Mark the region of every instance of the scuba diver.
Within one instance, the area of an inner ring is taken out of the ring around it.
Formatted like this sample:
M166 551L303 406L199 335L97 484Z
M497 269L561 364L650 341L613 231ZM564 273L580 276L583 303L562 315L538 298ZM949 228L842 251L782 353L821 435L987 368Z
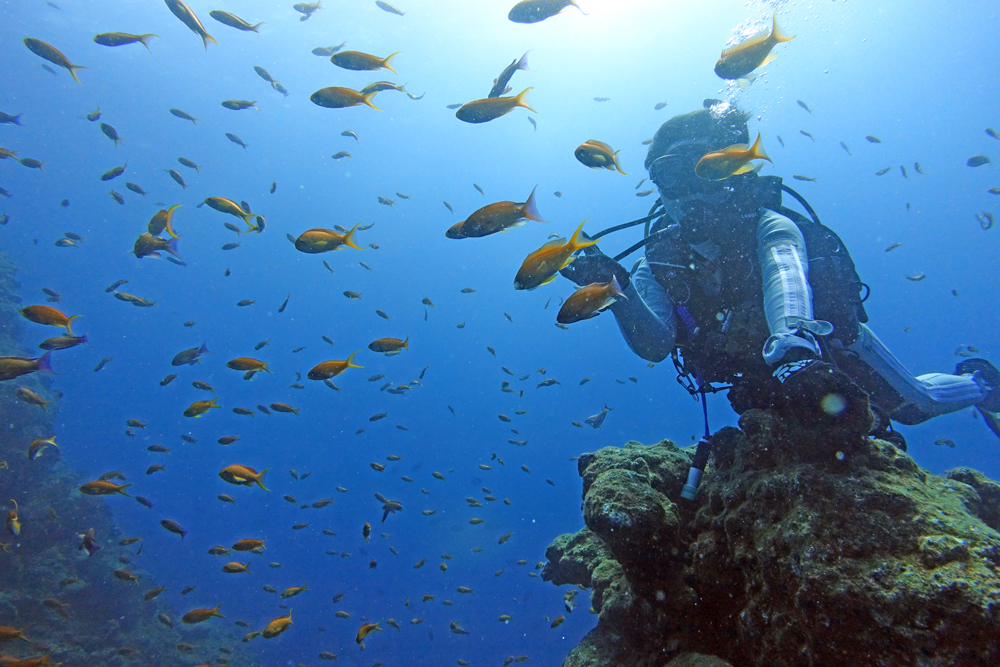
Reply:
M704 109L671 118L658 129L644 163L661 196L648 217L606 230L593 238L645 221L645 239L612 259L593 246L560 272L579 286L617 279L625 297L609 306L630 349L645 360L659 362L672 355L680 383L705 403L705 393L729 389L728 397L737 414L753 407L792 411L801 419L824 423L851 412L851 398L865 395L875 423L870 435L888 441L905 450L905 439L892 429L891 422L912 425L975 405L992 431L1000 438L1000 372L985 359L964 359L953 374L911 375L867 326L862 291L867 292L841 239L821 223L807 202L775 176L760 176L748 166L721 180L706 180L694 171L705 154L738 144L745 151L749 143L747 114L720 100L705 100ZM646 251L630 273L618 261L643 245ZM782 205L782 190L796 197L812 219Z

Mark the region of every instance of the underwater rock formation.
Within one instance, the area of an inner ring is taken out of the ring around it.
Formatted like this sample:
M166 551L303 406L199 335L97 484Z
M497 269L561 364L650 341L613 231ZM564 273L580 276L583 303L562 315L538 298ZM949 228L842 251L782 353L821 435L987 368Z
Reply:
M1000 656L1000 485L970 469L956 469L943 477L930 474L890 443L861 437L865 424L817 440L807 427L767 411L750 410L742 415L739 429L725 428L713 436L713 458L694 503L679 498L692 455L666 440L649 447L636 442L580 456L586 529L558 537L549 547L542 577L557 585L570 584L588 588L598 624L565 659L564 667L695 665L777 666L826 665L994 665Z
M28 641L13 640L0 643L0 665L6 665L10 656L22 659L52 653L51 660L66 667L136 665L224 665L229 659L242 665L259 665L248 649L229 648L238 627L180 627L181 609L170 608L168 597L179 607L179 591L169 591L156 600L144 601L144 593L157 586L155 562L144 562L139 542L125 547L118 542L125 537L116 529L104 498L82 497L76 489L83 482L61 458L60 450L49 447L36 460L28 460L27 449L33 439L54 436L58 401L42 408L24 403L16 397L15 388L27 387L46 400L58 400L58 394L50 389L50 376L37 373L0 383L0 491L0 505L3 509L0 539L0 626L29 627L24 634ZM14 265L0 253L0 356L38 356L21 342L24 331ZM79 548L81 535L93 527L99 549L91 556ZM12 506L10 499L17 501L20 530L17 536L5 523ZM113 572L122 567L139 576L138 586L117 579ZM164 623L173 618L173 628Z

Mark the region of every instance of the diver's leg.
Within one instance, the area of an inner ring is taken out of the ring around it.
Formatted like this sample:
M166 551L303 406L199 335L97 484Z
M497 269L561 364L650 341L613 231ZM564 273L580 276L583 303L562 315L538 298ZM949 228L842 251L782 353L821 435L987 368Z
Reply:
M938 373L914 376L900 363L867 326L861 324L861 331L857 340L845 349L856 354L858 359L889 384L902 400L902 404L888 415L894 420L907 425L917 424L939 415L958 411L982 402L990 391L980 374L953 375Z
M793 356L817 359L821 353L818 345L810 332L824 335L832 332L832 326L825 322L818 322L813 319L812 293L808 280L808 263L805 241L798 227L788 218L764 208L758 227L758 255L763 277L764 310L770 334L762 352L764 359L771 367L781 363L788 352L794 349L802 350Z

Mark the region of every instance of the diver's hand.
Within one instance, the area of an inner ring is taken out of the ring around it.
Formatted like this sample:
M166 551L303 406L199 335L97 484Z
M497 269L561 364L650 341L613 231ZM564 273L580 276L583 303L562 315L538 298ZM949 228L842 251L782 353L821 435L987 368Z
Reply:
M601 252L578 256L576 260L560 271L561 275L580 286L584 286L589 284L610 282L613 276L617 278L620 287L624 290L630 284L630 276L628 271L612 258Z

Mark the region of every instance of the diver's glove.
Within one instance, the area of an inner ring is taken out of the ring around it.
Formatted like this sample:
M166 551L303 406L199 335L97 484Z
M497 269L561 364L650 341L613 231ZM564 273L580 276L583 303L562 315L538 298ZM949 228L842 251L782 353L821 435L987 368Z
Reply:
M595 283L611 282L612 276L616 277L622 291L630 285L630 275L627 269L612 258L606 255L594 246L585 249L586 254L576 257L578 258L560 271L561 275L578 285L583 286Z

